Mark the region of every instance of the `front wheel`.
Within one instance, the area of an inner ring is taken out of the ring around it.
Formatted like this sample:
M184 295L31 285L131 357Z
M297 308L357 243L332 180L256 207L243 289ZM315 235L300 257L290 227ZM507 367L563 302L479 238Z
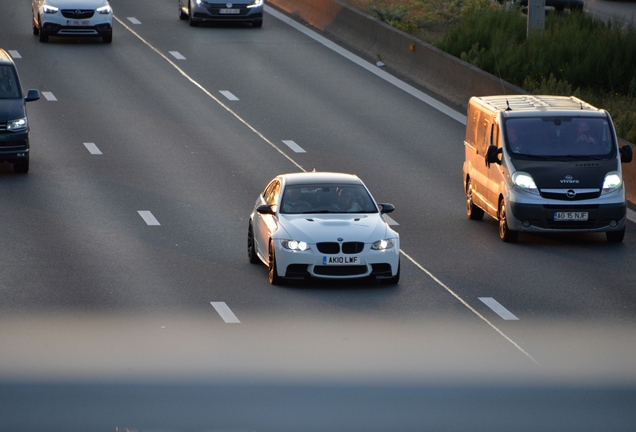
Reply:
M611 243L620 243L623 241L625 233L625 228L621 229L623 230L615 231L607 231L606 233L607 241Z
M499 235L501 240L508 243L513 243L517 241L518 237L518 231L514 231L509 229L507 222L506 211L506 204L503 198L500 203L498 215L499 219Z
M29 158L25 160L20 162L16 162L13 164L13 168L14 172L19 173L27 173L29 170Z
M274 244L273 241L270 241L269 250L269 258L268 269L269 281L271 285L280 285L283 283L283 279L278 275L276 261Z
M189 25L192 27L196 27L200 24L198 22L193 19L193 13L190 6L188 8L188 15Z
M112 34L105 36L102 37L103 44L104 43L112 43Z
M179 3L179 19L182 20L187 20L188 18L188 14L183 11L180 0Z
M259 259L256 253L255 246L252 224L250 221L248 228L247 249L248 255L248 259L251 264L255 264L259 262Z

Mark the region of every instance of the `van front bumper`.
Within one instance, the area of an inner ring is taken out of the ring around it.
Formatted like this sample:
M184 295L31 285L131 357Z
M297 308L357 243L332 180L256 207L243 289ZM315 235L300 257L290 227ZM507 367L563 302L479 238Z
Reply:
M507 220L510 229L515 231L538 232L601 232L619 230L625 226L626 220L626 203L585 204L580 203L574 204L553 202L549 204L508 203L509 212ZM567 220L563 221L555 220L555 216L557 212L587 213L587 220Z
M26 159L29 155L29 134L27 130L22 132L12 133L0 133L0 161L13 161Z

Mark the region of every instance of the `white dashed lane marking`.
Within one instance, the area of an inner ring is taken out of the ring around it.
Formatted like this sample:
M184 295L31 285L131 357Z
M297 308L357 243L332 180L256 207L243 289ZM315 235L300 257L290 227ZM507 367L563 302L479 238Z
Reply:
M224 90L219 92L221 93L221 94L231 101L239 101L239 98L238 98L229 91Z
M175 59L179 60L183 60L186 58L177 51L169 51L169 52Z
M397 226L400 224L393 220L392 218L385 214L382 215L382 216L387 223L391 226Z
M40 93L42 94L42 96L48 101L57 101L56 97L54 96L52 92L48 92L44 91Z
M160 224L150 211L138 211L139 214L149 226L159 226Z
M18 51L14 50L9 50L8 52L13 59L18 59L22 58Z
M283 140L282 142L286 145L292 150L297 153L305 153L307 152L292 140Z
M139 25L142 23L139 20L133 17L129 17L127 18L132 24Z
M96 143L83 143L90 153L94 155L102 155L102 153L95 144Z
M233 312L230 309L225 302L210 302L210 303L225 322L226 323L240 323L240 322Z
M494 299L490 297L478 297L482 302L496 313L505 320L518 320L518 318L498 302Z

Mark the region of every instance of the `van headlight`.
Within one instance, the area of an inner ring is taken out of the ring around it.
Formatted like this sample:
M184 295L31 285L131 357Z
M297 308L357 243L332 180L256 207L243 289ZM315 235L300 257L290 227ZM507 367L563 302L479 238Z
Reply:
M603 184L602 195L607 194L615 191L619 189L622 185L622 179L620 173L616 172L610 172L606 174Z
M24 130L27 128L27 117L19 119L13 120L12 120L7 123L7 131L11 131L15 132L19 131Z
M538 189L531 175L527 173L518 171L513 174L512 179L515 186L519 189L525 192L537 195L539 195Z
M394 245L394 240L392 239L382 239L372 243L371 248L373 250L386 250L391 249Z
M294 251L305 251L310 249L309 245L307 243L303 241L291 240L281 240L281 245L286 249Z

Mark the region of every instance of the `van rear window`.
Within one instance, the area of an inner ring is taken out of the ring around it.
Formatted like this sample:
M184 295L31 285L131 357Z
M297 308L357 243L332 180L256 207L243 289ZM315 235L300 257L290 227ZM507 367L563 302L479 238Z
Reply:
M612 131L607 118L597 117L561 117L552 117L512 118L506 120L505 125L506 143L510 152L517 155L549 157L586 156L596 156L601 157L613 154L614 144Z

